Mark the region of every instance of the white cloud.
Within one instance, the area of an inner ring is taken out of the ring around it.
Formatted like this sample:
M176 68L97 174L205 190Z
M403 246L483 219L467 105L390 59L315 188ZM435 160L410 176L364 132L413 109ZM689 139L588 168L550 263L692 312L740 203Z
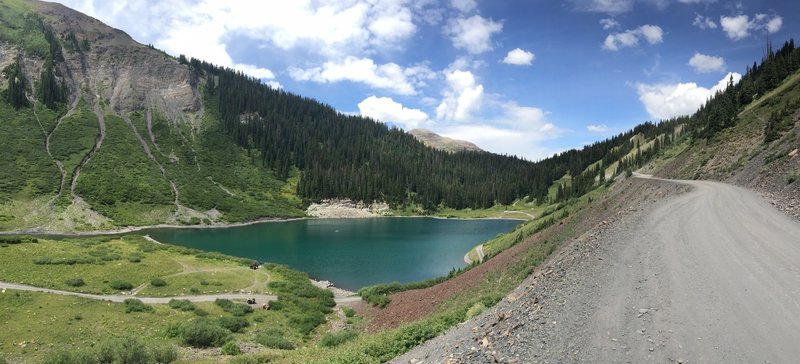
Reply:
M389 63L378 65L372 59L366 58L347 57L341 62L328 61L321 66L307 69L293 68L289 70L290 76L296 80L324 83L346 81L361 83L374 88L389 90L400 95L412 95L417 93L415 86L422 86L426 80L436 77L434 73L425 66L417 66L404 68L394 63Z
M638 28L629 30L622 32L609 34L606 38L602 47L603 49L613 51L619 50L620 48L633 47L637 46L641 39L652 45L653 44L661 43L663 40L663 31L659 26L653 25L644 25Z
M707 29L715 29L718 27L716 23L709 17L706 17L699 14L696 14L695 18L692 24L692 25L704 30Z
M467 13L477 8L477 4L475 0L451 0L451 6L456 9L464 13Z
M600 24L601 24L604 30L616 29L620 27L620 26L619 22L612 18L605 18L600 20Z
M720 72L724 72L726 68L725 60L721 57L707 55L699 53L695 53L690 59L688 63L697 72L701 73Z
M429 122L429 116L421 110L408 108L388 97L382 97L370 96L359 103L358 107L361 115L386 123L391 122L400 126L405 130L411 130Z
M489 51L493 49L491 38L493 34L501 32L503 27L502 23L493 21L492 19L484 18L478 15L473 15L472 17L466 18L461 17L450 20L444 30L445 34L449 36L455 48L463 49L472 54L479 54Z
M528 51L523 50L517 47L516 49L509 51L505 58L501 61L506 64L517 65L531 65L535 57L533 53Z
M764 27L767 31L769 33L775 33L779 31L781 29L783 22L782 18L778 16L776 16L769 20L768 20Z
M589 132L598 133L605 133L609 131L610 129L605 125L599 125L591 124L586 127Z
M749 36L751 31L763 31L771 34L779 31L783 24L783 18L777 15L757 14L751 19L748 15L740 15L728 17L723 15L720 19L720 24L723 30L730 39L735 40L740 40Z
M748 36L749 32L750 24L747 15L738 15L740 16L730 17L722 16L720 20L720 24L727 35L730 39L737 40L742 39Z
M484 89L483 85L477 83L473 74L469 71L454 70L446 73L447 86L443 92L443 99L437 107L436 112L437 119L444 120L461 121L466 120L471 117L471 113L479 109L483 98Z
M271 70L234 58L226 44L233 39L245 37L266 46L287 50L297 49L330 60L341 60L348 56L365 56L376 52L375 48L387 47L394 48L401 47L417 32L416 18L432 11L438 5L423 1L390 0L306 1L268 1L232 0L228 1L204 0L176 0L172 1L134 0L103 1L98 0L59 0L67 5L93 16L111 25L125 30L144 43L151 43L173 55L183 54L205 60L222 66L236 68L254 77L270 80Z
M713 3L717 1L718 0L678 0L678 2L686 4L690 4L709 3Z
M729 73L714 86L709 89L698 85L692 82L687 83L667 84L656 84L652 85L644 84L638 84L636 87L640 100L651 117L661 120L683 115L688 115L694 112L718 91L722 91L726 88L730 78L733 77L734 83L738 83L742 76L740 73Z
M500 109L500 115L497 119L480 121L468 124L448 125L437 130L441 135L452 138L471 141L483 149L496 153L521 156L533 161L551 155L556 151L539 145L543 141L557 138L564 131L546 120L546 113L538 108L519 105L515 103L504 103Z

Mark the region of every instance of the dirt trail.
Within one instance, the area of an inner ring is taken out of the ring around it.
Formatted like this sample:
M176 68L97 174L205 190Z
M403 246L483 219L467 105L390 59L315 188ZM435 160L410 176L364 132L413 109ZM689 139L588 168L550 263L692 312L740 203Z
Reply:
M699 181L666 181L654 179L651 183L681 183L691 186L691 191L659 202L635 207L614 223L592 230L562 251L562 256L551 261L493 309L395 360L400 363L414 363L562 362L634 363L649 362L795 362L800 355L800 263L800 224L776 209L754 192L722 183Z
M142 148L150 160L156 165L165 181L169 182L173 196L173 203L175 207L175 215L177 216L180 212L182 207L179 200L179 191L174 181L167 176L166 171L162 164L156 159L147 143L138 131L128 116L123 116L124 120L131 130L139 142ZM148 129L149 127L149 111L148 109ZM155 140L153 135L150 136Z
M81 293L50 289L0 281L0 289L4 290L14 290L38 292L81 297L90 299L117 302L122 302L127 299L132 298L136 298L147 304L163 304L167 303L172 299L181 299L188 300L192 302L209 302L218 299L245 300L251 298L255 298L257 302L273 301L277 300L277 295L227 293L203 295L185 295L162 297L143 297L139 296L133 297L129 295L105 295ZM360 297L347 297L343 298L335 298L336 304L346 304L360 301Z
M99 95L95 96L93 111L95 114L98 122L99 132L95 139L95 143L89 151L83 158L76 168L72 172L70 187L70 194L74 200L80 199L75 193L75 189L80 173L81 168L86 165L101 147L106 135L106 126L103 111L100 105Z

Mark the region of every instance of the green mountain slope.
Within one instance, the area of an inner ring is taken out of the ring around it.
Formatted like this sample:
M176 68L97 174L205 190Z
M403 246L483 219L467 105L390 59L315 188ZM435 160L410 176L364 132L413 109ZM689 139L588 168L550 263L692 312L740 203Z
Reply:
M195 224L248 221L264 217L300 217L307 202L333 198L386 202L400 210L496 209L518 202L538 205L564 202L582 195L626 171L637 168L667 151L672 157L704 141L711 143L752 113L748 110L737 116L756 96L774 92L784 77L800 68L800 52L789 42L749 70L743 81L718 94L694 115L653 123L644 123L627 132L576 150L570 150L537 162L477 151L452 153L429 148L405 132L365 118L341 114L326 104L269 87L236 71L181 56L177 59L136 42L124 33L58 4L23 0L10 0L0 3L0 117L0 141L9 152L0 155L0 230L64 231L110 229L126 226L166 223ZM786 129L785 113L760 115L770 143L781 142ZM758 101L755 111L771 105L769 101Z

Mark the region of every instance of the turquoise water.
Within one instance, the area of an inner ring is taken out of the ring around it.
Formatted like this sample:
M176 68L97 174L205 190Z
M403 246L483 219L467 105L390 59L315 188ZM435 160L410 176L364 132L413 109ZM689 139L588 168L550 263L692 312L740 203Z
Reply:
M280 263L308 273L312 278L331 281L338 287L354 290L367 285L397 281L403 283L418 281L445 275L452 269L464 266L463 255L479 243L511 230L521 222L514 220L453 220L426 218L371 218L367 219L313 219L282 222L271 222L231 228L209 229L150 229L142 232L162 242L270 262Z

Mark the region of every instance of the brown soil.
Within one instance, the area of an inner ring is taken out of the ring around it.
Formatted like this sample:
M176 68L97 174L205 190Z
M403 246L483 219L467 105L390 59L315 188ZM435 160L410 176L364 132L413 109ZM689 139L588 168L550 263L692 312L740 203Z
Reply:
M367 330L373 332L389 329L420 319L435 312L442 303L462 291L475 287L486 277L487 273L501 271L520 259L528 249L541 241L558 237L565 232L565 227L573 223L575 235L579 235L593 227L607 223L609 219L628 210L630 206L648 199L654 199L662 194L658 183L655 192L645 193L646 189L653 189L651 181L649 187L640 180L628 179L617 183L611 193L603 199L578 212L563 220L563 223L557 224L538 233L502 252L474 268L454 278L428 288L402 292L391 295L391 303L383 309L376 308L365 302L360 302L354 306L359 315L366 317L371 322ZM561 236L566 240L577 236ZM562 244L562 249L570 244ZM675 188L671 186L663 188Z

